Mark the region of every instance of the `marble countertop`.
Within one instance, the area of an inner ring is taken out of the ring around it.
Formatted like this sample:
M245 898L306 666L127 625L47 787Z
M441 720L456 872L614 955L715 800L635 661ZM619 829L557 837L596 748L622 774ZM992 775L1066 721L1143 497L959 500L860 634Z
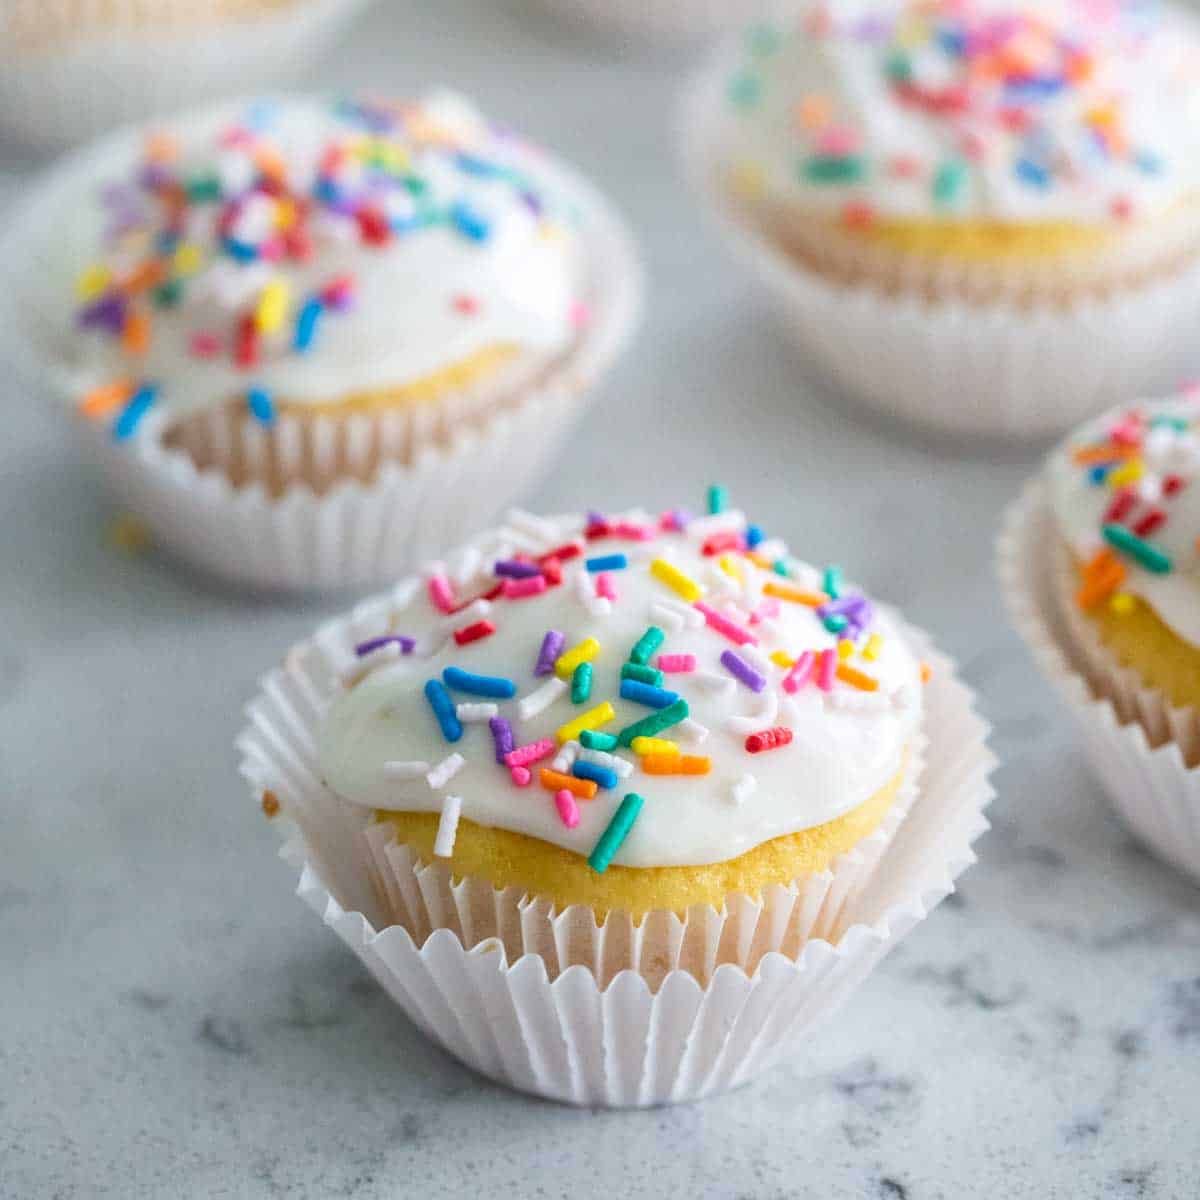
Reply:
M105 540L113 511L52 412L27 394L7 395L0 451L0 946L0 1197L55 1197L509 1197L610 1196L952 1198L1194 1197L1200 1165L1200 891L1142 853L1108 812L1057 705L1003 619L989 563L999 513L1037 462L1037 451L971 453L877 426L814 390L680 187L669 141L681 61L649 57L628 61L505 3L448 3L381 4L315 81L403 89L448 79L582 166L622 204L642 241L652 281L645 330L531 506L697 502L712 478L809 559L841 561L939 638L980 692L1002 760L991 831L961 889L903 944L805 1053L748 1089L692 1107L632 1113L570 1110L505 1092L471 1074L424 1040L336 939L290 894L296 881L236 773L232 741L257 677L329 610L246 603L150 554L125 556ZM15 197L34 164L0 146L0 202Z

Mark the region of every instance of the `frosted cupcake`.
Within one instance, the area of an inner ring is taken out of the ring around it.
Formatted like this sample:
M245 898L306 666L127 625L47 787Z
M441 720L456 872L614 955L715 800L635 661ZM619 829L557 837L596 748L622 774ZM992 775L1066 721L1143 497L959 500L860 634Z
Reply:
M1101 778L1133 828L1171 858L1200 875L1200 401L1193 395L1164 401L1144 402L1119 410L1082 428L1051 456L1041 486L1015 511L1002 552L1010 597L1021 626L1055 679L1064 685L1085 728ZM1043 537L1047 585L1039 606L1029 572L1038 570L1034 548Z
M266 585L351 587L390 576L434 537L458 538L520 491L556 444L580 397L625 338L636 302L637 272L623 230L591 190L517 139L488 125L466 101L442 92L415 103L284 100L201 114L161 132L124 136L46 187L48 205L33 208L47 282L30 283L38 297L74 268L74 325L48 314L41 334L54 381L79 410L126 500L172 547L215 571ZM236 508L267 532L231 546L221 526ZM356 564L319 541L334 532L372 557Z
M943 661L933 700L923 683L925 642L833 569L816 571L734 511L694 518L681 513L546 519L515 514L510 523L292 652L282 693L320 697L290 735L306 745L301 772L279 770L292 753L273 744L282 714L266 699L253 708L255 727L243 737L244 771L297 826L323 885L345 908L361 904L380 941L405 952L377 973L407 1008L416 992L448 983L443 953L467 962L503 950L505 987L516 988L517 1021L549 1003L585 1058L593 1035L579 1006L619 983L634 1004L659 1007L661 1047L625 1043L632 1075L616 1083L601 1061L586 1081L518 1045L502 1066L433 1028L454 1052L488 1073L557 1098L628 1104L687 1098L747 1077L788 1044L767 1018L767 996L786 986L824 1012L840 981L882 952L940 883L943 893L979 825L989 761L966 696ZM740 1048L720 1067L697 1027L700 996L711 1020L740 1025ZM894 876L887 863L913 805L922 813ZM482 993L457 1000L463 1020L495 1008ZM662 1076L649 1082L640 1073L661 1052ZM677 1061L690 1031L696 1035L693 1061Z
M1193 118L1200 102L1200 46L1192 20L1161 4L1096 4L1064 0L1033 9L1007 0L809 3L803 18L787 30L756 30L732 67L722 59L719 111L699 97L692 138L702 179L771 281L806 349L847 389L897 414L962 432L1034 434L1056 430L1121 397L1173 380L1194 360L1185 324L1163 335L1159 319L1167 310L1200 315L1200 143Z
M0 129L32 145L54 147L80 141L128 122L227 94L276 85L297 75L366 4L369 0L102 0L9 0L0 12Z

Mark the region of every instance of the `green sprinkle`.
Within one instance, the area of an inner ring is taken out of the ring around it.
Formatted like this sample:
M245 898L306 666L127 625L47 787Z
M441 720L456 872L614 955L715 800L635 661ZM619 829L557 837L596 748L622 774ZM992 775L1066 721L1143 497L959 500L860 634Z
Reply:
M631 679L657 687L662 685L664 678L663 672L654 668L634 662L628 662L622 665L620 675L621 679Z
M843 582L842 571L839 566L831 565L826 568L823 574L822 590L833 599L841 598Z
M580 732L579 739L582 746L589 749L610 752L618 747L618 741L615 735L595 730L585 729Z
M589 866L598 873L603 874L631 830L644 804L644 798L636 793L628 793L623 799L612 819L597 842L588 860Z
M155 287L151 293L152 300L156 307L169 308L177 304L182 297L182 283L178 280L169 280Z
M1187 419L1175 417L1165 414L1160 414L1151 418L1150 424L1152 428L1170 428L1179 433L1184 433L1188 431L1189 423Z
M643 736L652 737L686 719L690 713L686 699L680 698L673 703L622 729L618 735L618 743L622 746L630 746L635 738Z
M580 704L586 701L591 693L593 673L592 663L588 662L581 662L575 669L572 676L571 689L571 699L574 704Z
M779 48L782 42L782 37L778 29L768 25L761 24L752 27L747 31L746 38L747 49L750 54L757 57L765 57L774 54Z
M941 164L935 174L933 185L933 200L938 207L947 207L955 202L967 181L968 175L968 165L960 160L951 160Z
M801 166L801 175L810 182L824 184L852 183L860 180L865 175L865 161L861 156L851 155L842 156L826 155L817 155L805 159Z
M1108 542L1117 549L1130 557L1147 570L1156 574L1169 574L1173 569L1173 563L1169 556L1159 548L1148 541L1137 536L1121 525L1111 523L1103 526L1103 535Z
M912 77L912 62L910 56L902 51L895 51L887 59L885 69L887 77L895 83L907 83Z
M645 665L651 656L663 643L665 636L663 630L651 624L639 639L630 652L628 661L640 665Z
M728 498L726 488L715 484L709 487L707 496L708 502L708 510L710 515L720 514L726 510Z
M783 559L778 559L772 565L773 572L785 578L789 578L790 574L787 562Z
M185 186L186 196L191 203L199 203L219 201L221 194L220 180L216 174L192 177Z
M824 625L827 631L834 634L841 633L847 626L849 622L847 616L840 614L832 614L824 619Z
M746 109L754 107L759 101L761 97L762 87L760 78L748 71L738 73L731 81L728 93L731 103L736 107Z

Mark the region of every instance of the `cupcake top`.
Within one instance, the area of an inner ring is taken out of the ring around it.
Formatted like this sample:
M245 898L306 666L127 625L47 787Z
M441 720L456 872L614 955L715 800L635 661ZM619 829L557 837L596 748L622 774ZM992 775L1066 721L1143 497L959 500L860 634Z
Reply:
M1107 602L1120 608L1129 594L1140 596L1181 639L1200 648L1200 396L1191 394L1166 400L1139 402L1130 408L1101 417L1070 437L1051 459L1048 470L1052 505L1058 528L1084 570L1078 601L1085 610Z
M1014 223L1065 221L1109 226L1162 212L1193 193L1200 178L1200 44L1190 19L1152 0L839 0L836 4L810 1L793 30L756 29L729 88L728 102L735 115L733 167L741 184L807 211L843 215L858 224L880 217Z
M693 518L682 512L538 519L521 515L397 594L388 633L366 637L346 671L346 689L326 715L318 747L323 777L345 801L379 810L450 813L566 847L602 871L610 861L637 867L695 865L732 859L765 841L834 820L898 779L920 723L922 669L893 621L831 567L821 572L795 559L736 511Z
M115 420L121 437L151 405L181 414L245 397L254 415L269 421L276 401L326 405L360 393L410 386L499 350L547 355L565 350L581 317L578 237L571 215L531 173L538 165L532 148L484 121L468 102L447 92L412 102L359 102L296 98L206 112L136 142L103 176L88 230L94 253L77 280L77 334L68 349L74 384L88 414Z

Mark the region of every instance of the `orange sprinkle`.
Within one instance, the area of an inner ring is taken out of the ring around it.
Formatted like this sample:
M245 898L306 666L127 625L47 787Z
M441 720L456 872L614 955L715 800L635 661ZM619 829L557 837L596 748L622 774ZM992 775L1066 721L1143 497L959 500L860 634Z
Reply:
M771 570L773 567L774 560L765 555L753 550L748 550L744 552L746 557L756 565L764 569Z
M148 314L140 312L129 313L122 332L122 347L126 352L136 355L145 355L150 347L151 326Z
M261 807L265 816L272 818L278 814L280 810L280 804L276 795L272 790L267 789L263 791L261 799Z
M163 282L167 273L165 263L160 259L151 259L141 264L122 279L120 285L123 290L130 294L138 294L156 286Z
M870 692L878 689L879 684L877 679L842 661L836 668L836 674L837 678L848 684L861 690Z
M152 162L161 163L173 161L179 156L179 146L177 140L169 134L159 131L150 134L146 139L145 150L146 157Z
M78 407L81 414L90 418L102 417L123 406L130 398L134 391L134 386L129 380L121 380L92 389L80 399Z
M1079 465L1091 465L1103 463L1118 459L1125 459L1133 456L1138 452L1136 447L1108 443L1075 448L1072 454L1073 461Z
M932 669L929 663L923 661L920 665L920 675L922 684L927 684L932 675Z
M780 599L816 608L828 602L829 597L822 593L812 592L783 583L768 581L763 587L764 594Z
M705 775L709 773L712 761L706 756L698 756L655 753L646 755L641 758L642 769L649 775Z
M1086 610L1096 607L1107 599L1121 587L1126 575L1126 567L1110 548L1106 547L1098 552L1083 569L1083 581L1076 595L1076 602L1079 607Z
M576 797L589 800L595 797L598 785L595 781L583 779L561 773L548 768L541 768L539 777L541 785L548 790L555 792L565 789L571 792Z

